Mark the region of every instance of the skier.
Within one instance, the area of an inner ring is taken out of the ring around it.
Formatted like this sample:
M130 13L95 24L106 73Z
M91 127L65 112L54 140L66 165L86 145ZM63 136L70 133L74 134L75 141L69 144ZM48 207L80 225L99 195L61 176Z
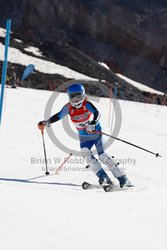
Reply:
M96 131L101 131L101 126L99 122L100 114L96 107L90 102L88 100L85 93L85 90L82 84L75 84L67 87L67 93L69 98L69 102L65 105L63 107L60 112L57 113L45 121L41 121L37 124L39 129L44 129L45 126L49 127L52 123L56 122L61 119L69 113L71 120L76 127L78 131L79 135L80 145L82 155L86 161L89 166L99 179L98 180L100 185L107 182L110 186L114 186L112 182L107 174L101 166L100 161L107 166L114 176L114 177L118 179L121 188L124 187L131 187L132 185L125 174L121 171L115 163L113 159L108 156L104 151L103 143L101 134L96 133ZM92 146L95 145L99 157L99 161L95 158L91 151ZM93 114L93 119L91 118Z

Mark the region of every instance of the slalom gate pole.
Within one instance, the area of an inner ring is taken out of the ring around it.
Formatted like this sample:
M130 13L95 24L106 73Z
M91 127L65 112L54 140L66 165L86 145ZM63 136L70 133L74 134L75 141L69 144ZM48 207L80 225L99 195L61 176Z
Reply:
M60 170L61 170L65 163L69 160L72 155L72 153L71 153L67 156L69 157L66 157L62 163L58 168L55 173L55 175L58 175Z
M109 105L109 110L108 123L108 128L110 128L111 116L111 109L112 99L113 91L112 93L112 88L110 88L109 91L109 96L110 100Z
M112 138L122 142L130 145L145 151L149 153L153 154L157 157L162 157L162 156L158 154L160 153L155 153L151 151L146 149L134 144L129 142L113 136L103 132L99 131L96 130L95 132L102 135L105 135Z
M46 150L44 136L44 129L41 129L42 140L43 142L43 147L45 160L46 170L45 175L49 175L48 167L47 162Z
M117 94L117 90L118 84L116 81L114 84L114 94L113 92L114 96L113 107L112 117L111 124L110 132L112 132L113 127L114 123L115 111L115 105Z
M4 59L2 72L1 87L0 104L0 123L1 125L2 115L3 106L4 90L6 81L7 65L8 50L10 38L10 33L11 21L10 19L6 21L6 29L5 46Z

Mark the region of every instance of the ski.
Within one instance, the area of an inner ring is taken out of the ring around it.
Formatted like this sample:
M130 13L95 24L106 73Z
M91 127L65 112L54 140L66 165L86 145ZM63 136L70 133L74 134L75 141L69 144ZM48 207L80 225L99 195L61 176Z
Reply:
M82 184L82 188L85 190L90 189L94 189L94 188L98 189L102 188L102 186L97 184L92 184L87 182L83 182Z
M133 190L134 186L128 187L121 187L115 186L113 187L109 185L104 185L103 188L105 192L109 192L122 191Z
M102 189L107 192L110 190L110 192L112 188L113 189L115 188L107 184L101 184L103 185L96 184L92 184L87 182L83 182L82 184L82 188L85 190L90 189Z
M134 187L125 187L121 188L117 186L113 186L106 184L101 185L88 183L89 182L84 182L82 183L82 187L84 190L91 189L102 189L106 192L110 192L121 191L133 190Z

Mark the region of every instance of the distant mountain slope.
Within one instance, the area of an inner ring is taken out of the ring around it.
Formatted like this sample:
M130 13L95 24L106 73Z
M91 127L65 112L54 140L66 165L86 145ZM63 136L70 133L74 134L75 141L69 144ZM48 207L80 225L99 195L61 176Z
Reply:
M147 88L139 84L135 83L127 78L113 72L103 63L99 63L92 59L84 53L79 51L76 53L80 53L80 59L85 60L85 67L88 67L89 70L84 70L84 72L90 73L87 75L83 74L81 68L77 67L78 71L74 68L73 68L72 64L68 63L69 67L63 65L60 60L56 59L48 53L48 47L52 48L53 43L44 43L41 45L38 41L34 42L25 42L21 40L21 36L19 34L19 40L16 33L11 33L10 47L9 52L8 76L12 78L13 72L16 72L17 78L18 78L17 83L20 86L35 88L40 89L47 89L54 90L63 83L71 79L88 80L93 83L92 86L87 87L87 92L94 95L101 96L105 96L109 97L113 96L114 88L114 83L117 82L118 83L117 90L117 98L128 100L153 103L158 104L167 105L167 100L166 96L159 92L152 89ZM27 78L24 82L20 81L25 67L25 66L29 64L34 64L36 71ZM3 60L4 50L4 39L5 33L4 29L0 28L0 60ZM107 86L111 90L107 92L109 93L104 93L96 87L93 87L96 80L96 86L101 82ZM75 51L77 50L75 48L72 53L73 59L78 66L80 62L78 60ZM70 47L64 55L64 58L66 58L70 50ZM93 75L92 71L92 67L94 67L95 71ZM2 66L2 61L0 64L0 69Z
M157 0L140 1L136 0L132 1L128 0L99 0L95 1L81 0L55 0L42 1L26 0L0 0L0 14L1 18L0 23L4 28L6 18L12 18L12 29L20 33L28 41L38 41L41 45L41 49L59 63L72 68L86 75L95 75L97 66L93 60L105 62L115 73L120 73L132 79L143 83L158 90L167 91L167 85L166 81L167 77L167 4L165 0L155 1ZM82 52L90 56L92 60L88 59L89 63L85 62Z

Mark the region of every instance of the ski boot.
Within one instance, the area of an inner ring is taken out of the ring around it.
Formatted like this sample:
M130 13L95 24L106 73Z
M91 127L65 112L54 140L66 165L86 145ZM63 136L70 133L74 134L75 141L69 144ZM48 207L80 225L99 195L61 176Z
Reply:
M103 183L110 185L110 186L114 186L113 182L111 181L109 177L102 168L98 171L97 175L99 179L98 181L100 185L105 184Z
M122 176L117 178L119 182L120 186L120 188L127 187L134 187L134 186L129 180L126 175L124 175Z

